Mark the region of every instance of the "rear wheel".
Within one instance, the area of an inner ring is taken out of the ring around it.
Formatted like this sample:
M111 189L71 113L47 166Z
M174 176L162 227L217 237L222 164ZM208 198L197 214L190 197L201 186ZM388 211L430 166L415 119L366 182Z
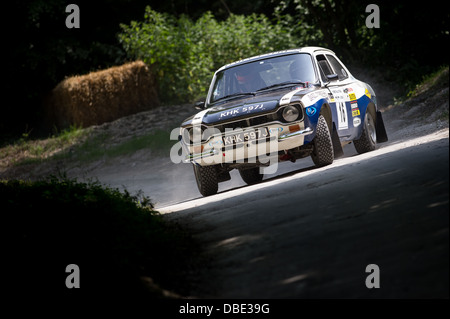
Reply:
M198 166L194 164L193 167L196 180L199 191L203 196L208 196L216 194L218 190L218 178L217 169L215 165L207 166Z
M244 169L239 169L239 172L244 182L248 184L249 185L255 184L263 180L263 176L264 175L259 172L259 167L254 167L256 168Z
M363 130L361 136L358 140L354 140L353 143L357 153L361 154L367 152L375 150L377 139L375 120L374 119L369 111L367 111L365 116Z
M334 154L333 145L330 132L328 126L324 117L320 114L318 121L316 129L316 135L313 141L313 152L311 153L311 157L315 165L319 167L328 165L333 163L334 159Z

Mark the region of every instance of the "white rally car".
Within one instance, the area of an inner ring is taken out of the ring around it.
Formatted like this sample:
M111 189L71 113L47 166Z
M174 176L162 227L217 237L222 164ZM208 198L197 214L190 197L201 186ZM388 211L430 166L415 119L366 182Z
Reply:
M230 171L236 168L247 185L262 181L264 168L283 161L293 161L310 155L317 166L332 164L334 158L343 155L342 146L352 141L357 152L362 153L374 150L377 143L388 141L381 113L378 109L376 95L370 85L354 78L349 71L332 51L318 47L306 47L260 55L228 64L216 71L212 80L206 100L196 105L200 112L184 121L181 126L179 138L186 156L185 161L193 164L195 176L200 193L205 196L217 193L219 183L230 179Z

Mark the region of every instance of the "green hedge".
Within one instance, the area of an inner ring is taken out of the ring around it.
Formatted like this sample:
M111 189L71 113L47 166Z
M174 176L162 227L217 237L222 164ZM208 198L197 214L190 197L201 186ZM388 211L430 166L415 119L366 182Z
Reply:
M159 82L159 91L161 99L167 103L192 101L205 95L209 86L214 71L221 66L239 59L268 52L296 47L300 46L299 40L293 36L288 28L279 23L275 24L271 23L267 17L263 15L252 14L247 16L231 14L225 21L217 21L211 12L207 12L194 22L187 15L176 18L168 14L156 12L147 6L144 22L133 21L128 25L121 24L123 32L119 34L119 38L130 59L140 59L152 66Z

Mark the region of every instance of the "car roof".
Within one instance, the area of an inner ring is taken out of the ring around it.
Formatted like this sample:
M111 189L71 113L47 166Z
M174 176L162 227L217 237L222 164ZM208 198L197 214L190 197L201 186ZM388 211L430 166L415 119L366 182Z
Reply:
M321 47L313 46L304 47L298 48L279 51L272 52L259 55L250 57L227 64L218 69L217 72L222 71L220 70L226 69L232 66L235 66L247 63L266 58L270 57L274 57L292 54L297 53L307 53L311 54L318 51L326 51L330 53L334 54L334 52L328 49Z

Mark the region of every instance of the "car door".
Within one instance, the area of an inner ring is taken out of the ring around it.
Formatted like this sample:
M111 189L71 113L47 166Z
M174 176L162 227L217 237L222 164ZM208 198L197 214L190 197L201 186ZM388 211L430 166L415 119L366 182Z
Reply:
M344 140L349 140L357 133L355 132L357 121L352 120L360 114L357 104L356 89L356 84L349 76L346 70L340 62L331 54L326 53L324 54L318 54L316 57L322 80L325 83L329 82L326 86L329 91L329 99L331 108L333 113L333 117L339 137ZM339 78L335 81L329 81L326 75L330 75L335 73Z

